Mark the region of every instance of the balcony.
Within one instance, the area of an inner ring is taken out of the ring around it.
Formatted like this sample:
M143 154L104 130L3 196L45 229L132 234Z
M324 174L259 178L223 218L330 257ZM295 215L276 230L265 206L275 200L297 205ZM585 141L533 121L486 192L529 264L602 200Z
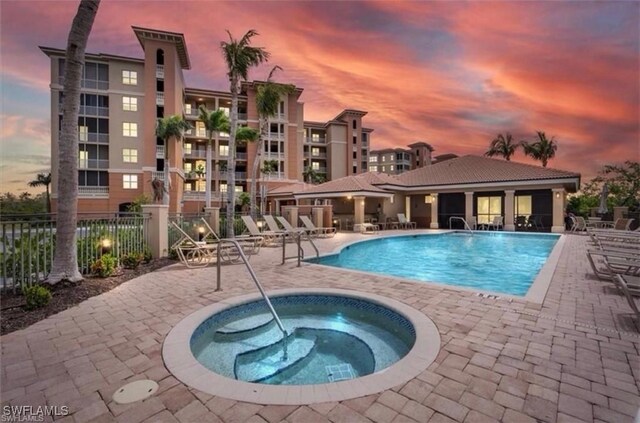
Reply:
M238 113L238 120L245 121L246 121L248 117L247 113Z
M152 180L157 179L164 181L165 181L165 172L161 171L152 171L151 174L151 178Z
M235 172L235 177L236 181L242 180L246 180L247 174L246 172ZM226 180L228 172L226 171L220 171L219 174L219 180Z
M236 159L239 160L247 160L247 153L236 153Z
M92 198L101 197L108 197L109 193L109 186L78 186L78 193L79 197L87 198L88 197Z
M103 144L109 144L109 134L103 134L88 132L90 133L78 134L78 141L82 143L87 143L87 142ZM59 130L58 135L58 139L62 138L61 137L61 133Z
M269 138L272 140L284 140L285 138L285 137L284 133L269 132L268 137Z
M276 120L281 121L286 120L286 116L285 113L276 113L275 115L270 118L270 120Z
M164 65L158 65L160 64L156 65L156 78L159 79L164 79Z
M192 202L193 200L204 201L205 199L205 194L207 194L203 191L185 191L183 194L183 200L187 201L191 200Z
M284 160L285 156L285 154L284 153L274 152L267 152L263 153L262 158L265 160Z
M164 106L165 102L164 92L157 92L156 95L156 105L159 106Z
M277 180L286 178L284 172L271 172L267 173L263 173L262 175L262 179L265 180Z
M91 159L79 159L78 164L78 169L109 169L109 160Z
M156 158L160 159L164 159L165 157L165 146L163 145L156 145Z
M313 159L319 158L317 159L326 159L327 155L327 153L326 152L323 152L315 154L311 153L310 156Z
M321 173L326 174L327 172L327 168L325 167L320 167L316 168L311 168L317 173Z
M315 137L317 138L311 137L307 137L306 140L307 143L321 144L325 144L326 142L326 138L322 137Z
M184 152L184 157L187 158L206 158L206 150L202 150L194 149L187 152Z
M109 117L109 107L101 107L84 105L80 105L79 114L86 116L92 116ZM62 104L59 104L60 113L62 113Z

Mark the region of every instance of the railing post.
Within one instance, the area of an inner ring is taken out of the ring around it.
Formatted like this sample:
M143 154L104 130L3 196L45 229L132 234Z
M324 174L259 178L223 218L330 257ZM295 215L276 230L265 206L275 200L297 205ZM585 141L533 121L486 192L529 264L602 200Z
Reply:
M156 258L167 257L169 252L168 237L168 216L169 206L161 204L149 204L141 206L143 213L150 215L149 225L145 236L153 257Z
M220 207L206 207L205 212L208 216L208 222L211 227L216 234L216 235L220 235Z
M221 248L220 244L218 244L217 249L217 257L216 268L217 278L216 287L216 291L220 291L222 290L221 283Z

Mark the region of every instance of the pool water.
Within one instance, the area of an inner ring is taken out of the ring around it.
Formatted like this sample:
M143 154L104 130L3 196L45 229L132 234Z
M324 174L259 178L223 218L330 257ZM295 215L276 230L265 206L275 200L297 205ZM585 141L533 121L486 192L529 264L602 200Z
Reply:
M257 383L288 385L320 384L352 379L385 369L406 355L415 342L415 331L409 321L399 313L377 304L361 299L328 295L289 295L270 299L288 334L286 342L286 355L282 334L262 300L234 307L214 315L199 326L191 337L191 350L195 358L209 370L230 378Z
M434 282L520 296L524 296L533 282L559 238L559 235L544 234L517 234L497 232L475 232L472 237L469 233L454 233L392 237L369 240L350 245L337 254L310 260L314 263L412 279L418 281Z

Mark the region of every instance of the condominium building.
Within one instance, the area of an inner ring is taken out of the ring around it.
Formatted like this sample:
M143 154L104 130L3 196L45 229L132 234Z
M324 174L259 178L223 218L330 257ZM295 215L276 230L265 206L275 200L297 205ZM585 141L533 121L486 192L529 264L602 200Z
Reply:
M87 53L83 76L79 125L79 211L124 211L137 196L152 197L151 181L156 178L163 180L169 188L170 212L199 211L204 206L207 172L211 172L212 179L211 188L213 205L222 205L226 200L227 184L228 134L218 133L213 135L211 164L206 161L207 134L203 122L198 120L198 109L202 104L210 110L221 109L230 112L232 96L228 92L186 87L183 71L192 68L183 34L137 27L132 28L144 52L143 58ZM296 88L293 93L281 97L279 111L268 123L268 137L261 156L261 167L269 161L270 172L258 172L260 192L264 193L275 187L303 180L306 167L328 180L367 171L368 154L372 129L363 127L364 111L346 109L329 122L304 122L304 104L299 100L304 89ZM65 51L61 49L40 47L51 60L51 106L53 202L56 207L58 138L62 116L63 82L65 66ZM256 143L238 144L236 150L236 193L245 192L252 178L252 165L257 152ZM257 88L262 82L243 82L238 108L239 124L255 128L259 125L256 101ZM157 118L181 114L192 126L181 143L174 140L167 144L155 134Z
M390 174L400 174L412 170L424 167L457 157L455 154L445 154L437 156L432 156L434 149L431 145L425 142L419 141L408 145L408 149L398 148L392 148L370 151L368 166L368 171Z

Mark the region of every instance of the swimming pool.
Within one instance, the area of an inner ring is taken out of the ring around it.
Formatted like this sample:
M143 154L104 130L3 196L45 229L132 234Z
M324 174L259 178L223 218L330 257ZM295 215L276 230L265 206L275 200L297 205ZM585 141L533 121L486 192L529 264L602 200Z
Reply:
M349 245L336 254L321 257L310 261L319 264L405 278L418 281L433 282L519 296L525 295L543 267L560 236L552 234L519 234L500 232L475 232L472 236L467 233L448 233L378 238Z

